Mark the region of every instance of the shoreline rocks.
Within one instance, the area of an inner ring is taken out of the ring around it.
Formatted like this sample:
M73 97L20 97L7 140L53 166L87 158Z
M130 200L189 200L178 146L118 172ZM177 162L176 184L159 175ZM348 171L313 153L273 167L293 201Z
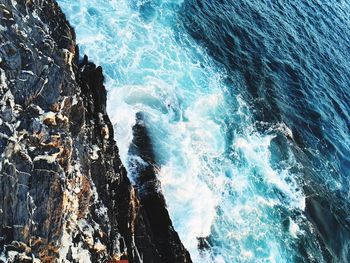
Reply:
M129 180L125 168L121 162L113 135L113 128L106 112L106 91L103 85L103 73L101 68L88 61L86 56L79 63L79 51L75 42L75 34L55 1L51 0L16 1L0 0L0 176L0 262L114 262L126 257L131 262L190 262L189 254L183 246L171 224L170 219L163 223L169 224L169 233L178 238L165 240L160 244L152 224L154 219L144 208ZM164 244L169 247L176 248L176 252L169 254L165 260L160 248ZM143 236L140 242L139 236Z

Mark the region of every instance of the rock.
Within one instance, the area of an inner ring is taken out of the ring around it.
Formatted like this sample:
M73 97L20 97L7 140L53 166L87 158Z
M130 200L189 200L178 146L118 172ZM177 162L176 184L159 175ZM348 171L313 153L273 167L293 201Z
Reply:
M146 129L143 113L139 112L136 116L136 123L133 129L133 140L129 150L132 155L140 157L142 160L133 159L132 167L136 167L137 172L134 176L135 186L141 206L138 212L146 215L141 218L136 217L135 231L137 236L136 243L139 246L145 246L145 244L150 243L148 246L155 245L158 259L154 261L155 255L149 254L144 255L145 262L160 262L191 262L189 253L184 253L185 249L182 245L178 235L174 229L168 212L166 208L166 203L164 197L161 192L160 182L157 178L157 165L155 161L152 144ZM150 240L142 234L145 228L149 228L152 235Z
M113 137L113 128L106 112L106 91L104 87L102 69L89 62L87 56L79 63L79 52L75 42L75 34L54 0L0 0L0 213L0 258L6 257L9 262L113 262L126 258L131 262L162 262L190 262L190 257L173 228L162 197L151 192L150 204L147 196L137 195L128 178ZM161 230L154 227L161 222ZM145 184L140 182L138 189Z

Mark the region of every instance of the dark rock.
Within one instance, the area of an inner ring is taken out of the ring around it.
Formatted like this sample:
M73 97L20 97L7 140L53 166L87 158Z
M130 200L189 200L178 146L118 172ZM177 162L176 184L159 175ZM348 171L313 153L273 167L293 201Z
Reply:
M136 118L136 123L133 129L133 140L129 150L132 155L138 156L142 159L142 163L139 162L131 164L136 168L137 172L134 176L135 186L141 205L140 212L145 214L143 221L136 217L136 244L142 246L148 243L155 245L157 253L157 259L154 254L145 254L144 257L145 262L178 262L190 262L191 260L188 253L184 253L185 249L181 244L179 237L174 229L168 212L166 208L166 203L164 197L161 192L160 183L157 177L157 166L155 162L154 154L152 144L145 125L145 119L142 113L137 113ZM152 234L151 238L142 236L145 228L149 228Z
M131 262L158 262L190 262L189 256L173 228L161 194L154 192L157 182L153 169L147 172L137 188L150 189L150 195L140 195L140 201L131 185L119 156L117 147L113 137L113 127L106 113L106 91L101 67L97 67L85 57L79 64L79 53L75 41L75 34L54 0L18 0L15 7L12 0L0 0L0 187L0 255L4 254L9 262L32 262L39 259L43 262L114 262L125 257ZM142 146L149 147L138 142L139 151L143 154Z
M198 243L198 249L201 251L209 250L210 249L210 245L208 239L208 237L199 237L198 239L197 237Z

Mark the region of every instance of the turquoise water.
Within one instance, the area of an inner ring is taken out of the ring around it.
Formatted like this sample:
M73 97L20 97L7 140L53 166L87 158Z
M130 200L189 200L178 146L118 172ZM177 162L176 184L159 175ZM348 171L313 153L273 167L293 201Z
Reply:
M108 91L108 112L114 125L116 138L122 160L128 169L131 180L136 168L132 166L132 160L137 156L127 156L132 137L132 127L135 122L135 114L140 111L147 113L146 125L150 134L160 169L158 174L173 223L194 262L306 262L313 260L323 262L323 254L316 237L316 232L305 216L305 193L301 185L303 180L301 165L290 147L291 142L284 138L293 138L293 131L280 119L263 132L256 129L255 111L259 110L253 107L241 93L246 84L239 72L233 74L234 82L227 80L228 72L217 64L208 54L207 50L190 36L181 21L182 1L159 1L106 0L78 1L58 0L76 32L81 54L87 54L92 61L103 67ZM198 249L198 238L205 238L206 248ZM278 140L286 140L283 154L278 147Z

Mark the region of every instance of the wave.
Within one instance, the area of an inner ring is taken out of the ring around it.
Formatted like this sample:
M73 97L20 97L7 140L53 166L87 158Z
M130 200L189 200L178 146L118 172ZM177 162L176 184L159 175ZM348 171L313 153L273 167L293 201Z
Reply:
M151 138L159 171L158 175L174 226L195 262L305 262L312 259L322 263L325 259L323 249L319 242L319 236L305 215L305 207L308 194L303 187L304 174L300 160L292 145L298 140L295 130L278 117L272 126L270 120L258 118L261 104L252 104L244 91L247 87L246 79L237 68L232 71L217 64L212 58L211 53L192 35L188 34L188 28L181 12L189 12L193 9L184 10L190 1L129 1L125 0L111 1L77 1L59 0L60 4L77 31L77 39L82 53L88 53L95 63L103 66L108 92L108 112L115 127L116 138L122 160L132 177L133 168L130 159L139 157L129 155L129 146L132 141L132 130L137 112L144 112L145 124Z

